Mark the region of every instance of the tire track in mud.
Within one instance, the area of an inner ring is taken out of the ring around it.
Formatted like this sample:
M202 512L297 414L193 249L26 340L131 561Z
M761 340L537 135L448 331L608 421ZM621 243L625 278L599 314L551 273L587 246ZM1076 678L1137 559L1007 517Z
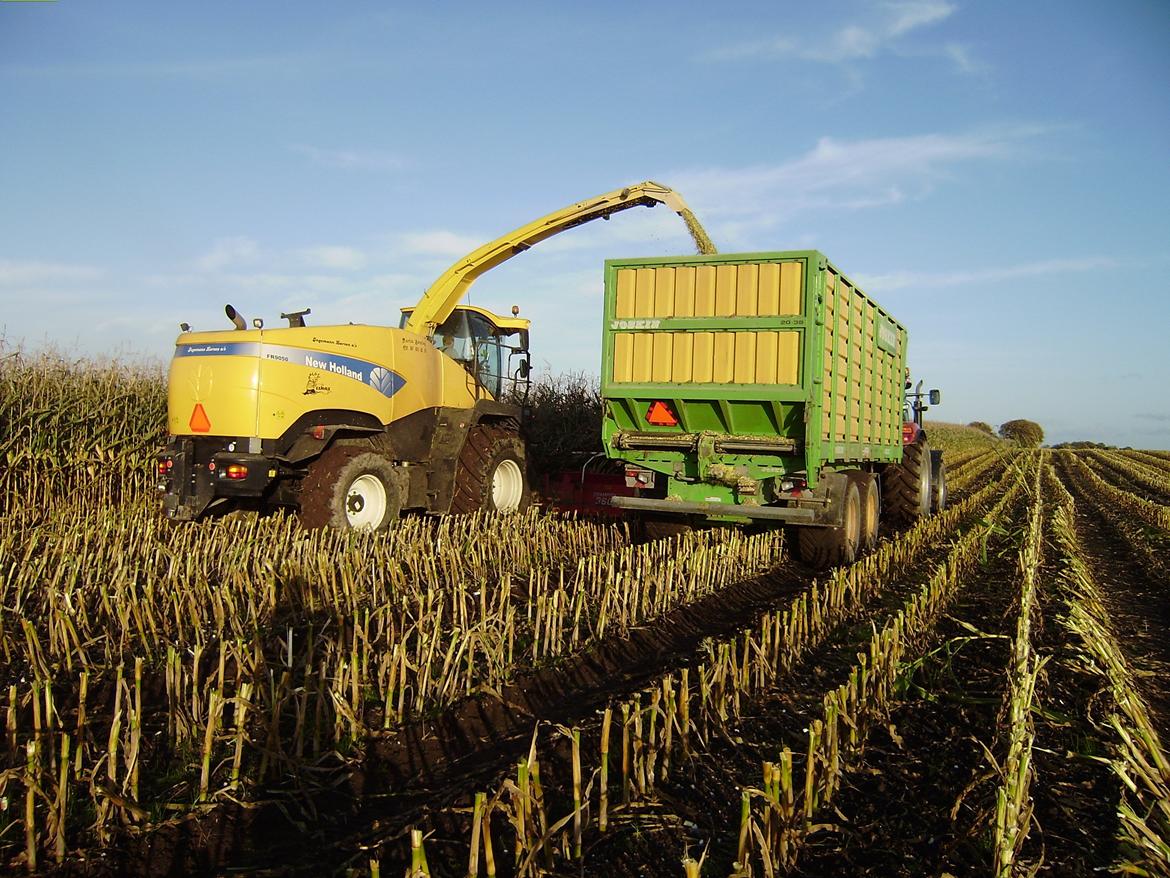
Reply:
M1015 540L1001 535L992 543L987 564L971 573L919 659L904 670L905 697L892 709L886 727L871 733L860 761L847 772L826 829L805 841L794 875L815 876L920 876L926 874L978 874L989 867L985 838L994 806L996 775L987 762L985 747L994 748L994 736L1008 679L1005 673L1014 629ZM1006 530L1015 530L1025 503L1021 498L1005 516Z

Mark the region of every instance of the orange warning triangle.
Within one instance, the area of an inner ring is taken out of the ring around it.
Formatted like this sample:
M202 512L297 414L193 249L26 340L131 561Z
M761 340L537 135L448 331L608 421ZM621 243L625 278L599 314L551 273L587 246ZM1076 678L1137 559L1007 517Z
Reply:
M650 407L646 416L648 424L659 426L678 426L678 421L671 409L662 401L655 401Z
M210 431L211 425L203 407L199 402L195 406L189 422L190 429L194 432L199 433L206 433Z

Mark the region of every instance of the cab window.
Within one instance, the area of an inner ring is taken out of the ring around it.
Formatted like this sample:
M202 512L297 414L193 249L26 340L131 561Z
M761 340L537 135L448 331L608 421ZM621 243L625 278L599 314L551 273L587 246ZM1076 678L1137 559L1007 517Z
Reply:
M474 312L456 310L446 321L437 328L433 338L436 347L463 365L495 399L501 397L503 370L502 348L496 327L489 321Z

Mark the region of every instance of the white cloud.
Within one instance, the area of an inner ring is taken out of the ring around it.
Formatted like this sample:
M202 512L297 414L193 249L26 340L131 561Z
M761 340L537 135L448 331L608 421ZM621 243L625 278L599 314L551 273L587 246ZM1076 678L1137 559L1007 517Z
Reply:
M364 268L367 262L365 254L358 249L346 246L329 245L301 249L298 254L302 262L308 265L322 268L349 271L355 271Z
M303 144L293 144L290 149L309 158L313 163L326 167L351 170L374 170L381 171L401 169L406 164L400 156L383 150L346 148L324 148Z
M90 266L32 261L19 261L0 259L0 286L40 286L89 282L99 278L105 273L102 269Z
M460 234L449 230L432 230L420 232L403 234L396 241L396 250L408 255L439 256L457 258L466 254L486 243L489 239L480 236Z
M954 174L957 167L968 162L1010 159L1022 153L1022 143L1044 132L1039 128L1022 127L961 134L929 134L847 141L824 136L806 154L780 164L684 170L671 174L670 181L685 195L700 218L709 222L717 244L723 239L749 236L753 232L773 226L783 218L815 210L854 211L892 205L926 196L941 181Z
M857 275L857 282L866 289L875 293L911 288L934 288L958 286L972 284L987 284L1033 277L1106 270L1117 267L1117 261L1107 257L1088 257L1084 258L1044 260L1012 266L937 273L906 271L880 275Z
M824 35L785 36L755 40L719 47L705 56L708 61L735 61L755 59L799 60L836 64L872 59L885 52L902 53L904 49L921 52L915 47L906 47L901 39L916 31L937 24L953 15L959 7L944 0L909 0L875 5L867 21L852 22ZM929 52L950 58L961 72L973 72L974 65L963 46L951 45L941 52Z
M197 267L205 271L218 271L228 267L239 265L253 261L259 255L259 247L255 241L246 237L239 236L217 239L209 251L196 260Z

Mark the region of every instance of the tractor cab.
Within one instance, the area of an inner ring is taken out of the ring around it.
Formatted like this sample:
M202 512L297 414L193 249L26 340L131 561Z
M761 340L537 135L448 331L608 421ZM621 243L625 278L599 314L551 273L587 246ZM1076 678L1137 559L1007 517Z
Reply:
M513 317L502 317L484 309L468 305L456 307L445 321L437 326L431 340L436 348L458 362L497 400L513 396L524 398L528 392L531 367L529 348L529 320L517 317L518 307L513 307ZM403 308L400 328L405 328L414 308Z

